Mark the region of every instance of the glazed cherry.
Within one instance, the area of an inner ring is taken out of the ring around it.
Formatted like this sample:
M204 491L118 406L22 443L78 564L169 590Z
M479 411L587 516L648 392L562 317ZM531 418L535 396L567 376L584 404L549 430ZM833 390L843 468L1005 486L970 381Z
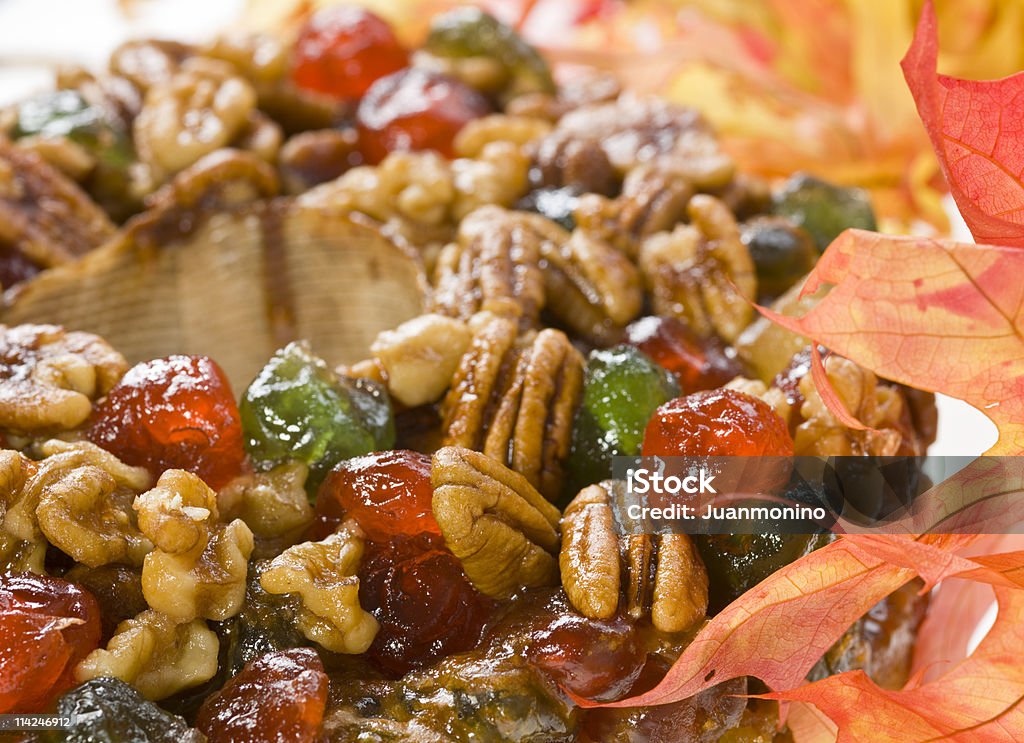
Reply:
M330 95L342 99L357 99L364 95L376 80L406 67L409 61L408 53L399 42L390 26L378 16L362 7L345 5L325 8L311 15L299 32L293 51L292 80L300 88Z
M357 108L356 120L363 157L370 163L378 163L394 150L434 150L448 157L453 157L452 142L459 130L470 121L490 113L491 107L481 94L456 79L429 70L409 68L380 79L367 92Z
M681 456L793 456L793 442L784 422L767 403L750 395L730 389L719 389L697 393L670 401L657 409L645 428L642 455Z
M655 362L672 373L684 394L721 387L739 374L741 370L735 358L727 354L726 348L720 341L700 338L682 321L677 318L651 316L635 321L626 328L627 342L644 353Z
M603 701L619 698L628 692L639 676L647 656L632 622L621 616L605 620L590 620L568 610L544 628L535 632L525 654L529 661L562 687L582 697Z
M431 458L424 454L402 449L374 453L342 461L328 475L318 493L316 504L319 538L332 534L343 519L353 518L371 541L385 541L398 536L414 536L424 532L441 533L432 512Z
M146 467L157 477L168 469L183 469L198 475L213 489L220 488L240 473L244 459L242 431L239 413L230 385L224 373L216 363L204 356L173 356L139 364L128 371L119 383L96 408L87 434L89 439L131 465Z
M317 738L325 710L328 692L328 679L318 654L310 648L295 648L289 650L269 653L249 663L219 690L205 700L197 715L196 725L211 743L229 743L243 740L252 743L274 743L278 741L294 741L298 743L310 743Z
M494 603L478 592L465 577L458 559L447 550L441 538L430 533L413 537L399 538L387 543L368 542L360 570L360 605L379 621L380 629L367 654L383 671L399 676L414 668L422 667L453 653L471 649L477 645Z
M55 696L74 685L73 667L98 645L101 631L99 606L92 595L69 581L39 575L7 573L0 575L0 713L41 711Z

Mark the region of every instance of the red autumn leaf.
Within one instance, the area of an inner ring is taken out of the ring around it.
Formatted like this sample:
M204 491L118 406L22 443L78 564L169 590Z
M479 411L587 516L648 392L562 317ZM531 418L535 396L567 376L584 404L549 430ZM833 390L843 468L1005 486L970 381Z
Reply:
M903 743L923 743L937 740L966 742L1011 743L1024 739L1024 666L1019 661L1019 650L1024 638L1024 591L997 587L996 594L999 605L999 619L973 654L957 664L937 680L900 691L887 691L879 688L861 671L843 673L800 688L765 695L769 698L812 703L835 722L839 730L838 743L893 740Z
M701 630L659 684L650 692L603 706L626 707L669 703L684 699L725 680L741 676L756 676L774 689L790 689L800 684L823 653L858 619L876 603L921 572L937 572L933 562L944 565L946 553L968 544L974 537L967 535L931 535L919 538L939 548L939 558L924 552L914 570L887 563L855 545L855 538L845 538L809 554L773 574L721 611ZM884 537L904 545L915 540L904 537ZM580 699L581 706L599 706Z
M759 307L768 318L821 344L888 379L960 398L980 409L999 427L1000 438L988 454L1018 454L1024 452L1024 281L1024 251L998 246L968 245L922 238L890 236L848 229L829 247L804 285L804 294L814 293L824 284L834 285L830 292L805 316L793 319Z
M979 243L1024 247L1024 81L1024 73L993 81L968 80L937 74L938 39L935 11L930 1L925 4L911 47L901 63L905 77L959 210Z

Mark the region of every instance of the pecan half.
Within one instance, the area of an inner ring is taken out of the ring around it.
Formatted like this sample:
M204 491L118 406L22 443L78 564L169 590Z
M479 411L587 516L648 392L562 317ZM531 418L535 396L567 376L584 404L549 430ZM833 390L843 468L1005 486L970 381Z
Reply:
M492 597L507 598L523 587L554 585L558 579L558 564L555 556L559 546L558 509L546 501L522 476L483 454L459 447L445 447L434 453L431 478L434 489L432 508L447 546L461 561L467 577L483 593Z
M516 323L508 317L491 316L483 319L460 363L442 407L444 417L445 445L479 450L524 476L530 484L550 499L558 496L562 482L562 463L569 453L573 415L582 390L583 358L561 331L549 329L517 339Z
M657 233L643 242L638 263L652 296L656 314L675 316L685 320L701 335L709 336L715 333L730 342L734 341L753 318L754 311L751 302L756 298L757 282L754 264L746 247L741 241L738 227L731 213L721 201L706 195L697 195L689 202L688 213L694 224L677 226L671 233Z
M610 493L618 484L610 480L582 490L565 510L561 523L563 539L559 560L563 587L574 608L587 617L605 619L614 615L621 605L628 614L636 618L649 615L655 627L663 632L678 632L688 629L705 615L708 603L708 575L691 539L684 534L620 535L616 530Z
M521 311L524 327L534 324L544 303L544 282L539 264L542 239L525 222L514 214L498 207L482 207L464 218L459 227L457 241L445 247L439 256L435 270L435 288L431 309L442 314L466 320L479 311L505 311L512 306Z

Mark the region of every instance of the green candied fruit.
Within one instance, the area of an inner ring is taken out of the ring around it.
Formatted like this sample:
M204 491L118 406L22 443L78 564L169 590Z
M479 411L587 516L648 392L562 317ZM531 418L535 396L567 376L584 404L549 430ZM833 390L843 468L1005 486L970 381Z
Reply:
M780 296L813 268L818 257L817 247L807 231L794 225L790 220L780 217L756 217L742 225L741 240L747 247L756 268L760 295L774 298Z
M395 437L394 422L389 400L381 387L368 380L351 380L334 374L323 360L313 355L306 343L291 343L272 357L245 392L240 407L246 449L252 458L262 466L271 467L289 459L302 461L311 467L307 489L312 495L330 469L341 460L393 447Z
M102 108L88 103L81 94L73 90L62 90L29 99L19 104L13 134L14 138L37 136L54 138L65 137L84 147L108 165L124 167L131 163L133 158L130 142L126 132L110 118Z
M610 349L593 351L589 356L585 372L583 399L574 421L571 453L568 461L570 486L577 489L610 477L612 457L617 455L632 456L640 453L645 428L650 417L659 406L682 394L674 376L634 347L621 345Z
M848 228L857 228L867 230L877 230L877 223L868 193L861 188L844 188L805 174L796 174L790 178L773 198L773 213L785 217L808 232L814 240L819 251L824 251L841 232Z
M435 17L423 49L436 56L450 58L489 57L497 61L505 71L510 81L508 89L510 95L532 92L554 93L555 87L549 67L541 55L512 29L485 12L475 7L462 7Z
M206 739L198 730L189 727L184 719L168 712L142 697L138 691L122 681L112 678L97 678L84 683L63 695L57 703L57 715L72 717L72 723L69 728L48 733L45 740L54 743L199 743Z

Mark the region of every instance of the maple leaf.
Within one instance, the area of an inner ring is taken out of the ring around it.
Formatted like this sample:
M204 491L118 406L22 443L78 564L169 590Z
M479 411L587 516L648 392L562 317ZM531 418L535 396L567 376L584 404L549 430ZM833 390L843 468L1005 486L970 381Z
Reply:
M787 317L759 307L769 319L821 344L888 379L962 399L982 411L998 426L1001 435L989 454L1024 454L1024 281L1024 251L1002 246L969 245L923 238L888 236L848 229L826 250L802 290L809 295L827 283L833 287L804 317Z
M938 40L937 21L932 2L926 2L911 47L901 63L905 77L955 200L976 241L983 243L1024 247L1024 119L1024 73L993 81L967 80L937 73Z

